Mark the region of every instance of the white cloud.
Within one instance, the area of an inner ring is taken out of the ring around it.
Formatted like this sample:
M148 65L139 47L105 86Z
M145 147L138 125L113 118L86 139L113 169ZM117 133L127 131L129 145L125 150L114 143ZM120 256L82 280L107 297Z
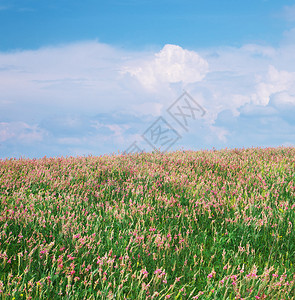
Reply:
M279 71L273 66L269 66L268 72L266 76L266 81L259 82L256 89L256 93L251 96L252 100L254 104L261 105L267 105L269 102L271 94L272 95L279 92L287 91L294 85L295 81L295 72L291 73L283 70Z
M258 45L254 44L247 44L243 46L242 45L241 50L249 53L253 55L260 55L266 57L274 57L276 53L276 51L273 47L267 46Z
M118 84L119 70L121 64L126 61L126 54L110 46L94 42L84 42L69 45L65 45L53 47L48 47L30 51L21 51L9 53L0 53L0 106L3 100L12 99L17 102L18 107L30 107L33 111L27 113L35 116L46 106L46 110L50 115L56 111L61 111L65 112L69 109L78 113L89 113L95 111L99 112L105 110L116 107L129 96L128 94L123 97L124 93Z
M127 66L123 71L130 74L139 80L140 83L147 89L153 91L165 83L174 83L181 82L185 84L201 81L207 74L209 67L207 61L201 57L198 53L181 48L180 46L168 44L164 46L162 50L154 55L154 57L146 59L140 62L136 62L136 65Z
M0 142L3 142L9 139L14 137L15 136L14 132L10 129L9 123L2 122L1 124L0 122Z
M151 115L155 117L161 115L161 112L164 106L163 104L151 102L147 102L140 104L131 106L133 111L138 114L141 115Z
M107 125L104 125L108 128L113 132L113 138L120 144L124 142L124 134L126 130L130 126L122 125L124 126L120 126L116 124L111 124Z
M228 139L227 140L227 135L229 135L229 131L221 127L215 126L210 126L210 129L212 134L209 138L211 142L216 138L223 143L226 143Z
M0 142L6 142L6 141L14 143L20 142L21 143L31 143L38 142L42 141L45 135L47 134L45 130L41 129L38 125L30 125L26 123L22 122L1 122L0 125Z
M295 107L295 94L291 95L287 92L280 92L282 93L277 93L273 99L273 104L274 104L278 107L284 105L294 105Z

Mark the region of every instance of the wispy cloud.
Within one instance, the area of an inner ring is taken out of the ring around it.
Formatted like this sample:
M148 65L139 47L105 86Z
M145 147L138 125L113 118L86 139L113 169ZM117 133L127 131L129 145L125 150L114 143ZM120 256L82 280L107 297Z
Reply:
M24 122L20 122L16 121L17 122L0 122L0 142L5 142L17 144L19 143L24 144L22 143L27 144L37 142L39 142L43 140L46 134L46 130L42 129L37 125L30 125Z
M283 8L283 12L282 14L284 18L288 21L293 22L295 21L295 5L291 5L293 6L286 6Z

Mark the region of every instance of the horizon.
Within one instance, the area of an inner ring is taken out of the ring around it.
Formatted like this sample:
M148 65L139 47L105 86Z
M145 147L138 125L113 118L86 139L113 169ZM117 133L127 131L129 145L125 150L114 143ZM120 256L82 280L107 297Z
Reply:
M0 162L7 162L13 160L26 160L31 161L49 159L54 159L52 160L61 159L71 159L92 158L115 157L127 156L129 155L134 156L146 154L150 154L152 155L156 154L167 155L171 155L177 152L181 153L190 152L233 152L236 154L243 151L252 150L272 150L287 149L291 149L295 148L294 146L288 146L266 147L259 147L261 146L256 147L252 147L232 148L223 148L217 149L214 147L210 149L202 149L194 150L190 149L182 150L180 149L172 151L164 151L166 152L154 150L150 152L132 152L128 153L120 152L115 152L106 154L96 155L89 154L85 155L79 155L53 156L33 157L28 157L22 156L18 157L0 158Z

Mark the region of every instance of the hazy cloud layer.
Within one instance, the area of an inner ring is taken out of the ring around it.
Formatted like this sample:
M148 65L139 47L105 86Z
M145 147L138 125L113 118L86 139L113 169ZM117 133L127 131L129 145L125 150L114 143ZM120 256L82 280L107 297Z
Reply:
M295 22L295 5L291 6L285 6L283 10L283 17L287 20L291 22Z
M294 120L295 106L295 45L289 38L295 31L289 30L279 47L248 44L240 48L226 47L210 49L185 49L177 45L166 45L158 50L131 52L93 41L38 49L33 51L20 51L0 54L0 157L25 155L26 156L98 154L110 153L125 150L133 141L141 139L141 134L161 115L176 128L183 137L172 149L183 147L193 149L219 147L265 146L270 145L295 144L295 124ZM189 132L184 132L167 114L166 109L183 93L183 89L187 90L199 104L205 108L207 114L195 122L190 122ZM150 150L145 144L146 150Z

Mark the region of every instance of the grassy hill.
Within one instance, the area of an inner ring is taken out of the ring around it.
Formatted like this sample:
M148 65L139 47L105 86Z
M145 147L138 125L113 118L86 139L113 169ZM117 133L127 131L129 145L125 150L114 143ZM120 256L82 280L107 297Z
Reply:
M93 157L82 157L0 160L0 298L5 299L214 299L295 299L295 148L281 148L258 148L211 151L183 151L167 153L150 153Z

